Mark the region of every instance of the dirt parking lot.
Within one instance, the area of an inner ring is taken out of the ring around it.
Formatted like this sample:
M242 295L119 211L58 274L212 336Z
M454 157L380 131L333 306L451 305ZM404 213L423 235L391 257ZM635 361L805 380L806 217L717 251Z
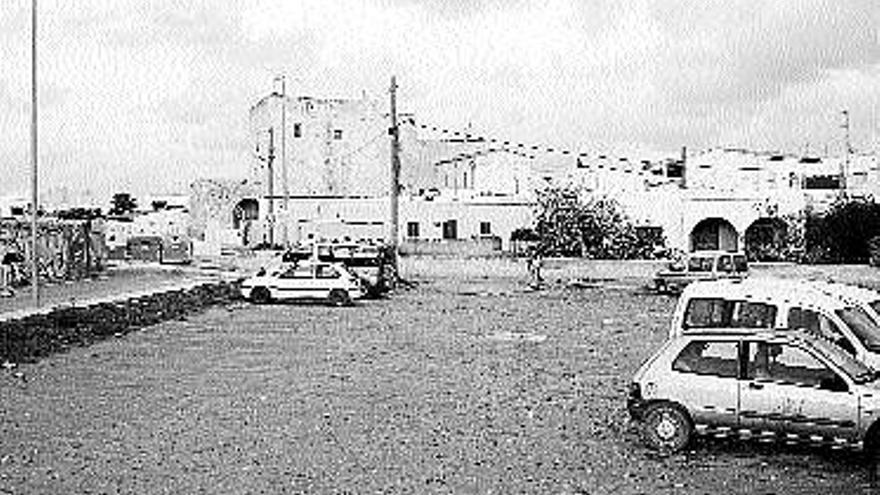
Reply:
M461 265L444 271L406 266L415 286L390 297L343 309L315 305L227 306L59 355L0 374L0 493L535 493L568 494L838 493L871 492L860 456L831 451L701 441L685 453L659 458L643 448L629 425L623 402L629 377L664 338L675 299L644 292L637 278L624 277L574 289L562 284L531 292L518 266Z

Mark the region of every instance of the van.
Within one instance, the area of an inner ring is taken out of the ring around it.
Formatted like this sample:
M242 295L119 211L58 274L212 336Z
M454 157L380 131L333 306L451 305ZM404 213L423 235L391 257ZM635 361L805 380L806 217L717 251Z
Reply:
M683 291L674 314L669 336L676 336L694 331L703 332L735 328L776 329L802 329L830 340L872 368L880 369L880 325L856 302L843 296L841 290L834 291L820 283L783 279L758 279L726 280L695 282Z
M743 253L738 253L722 251L695 251L679 259L670 262L666 269L661 270L656 273L653 282L654 289L660 293L678 293L691 283L699 280L740 279L748 276L748 265L746 257Z

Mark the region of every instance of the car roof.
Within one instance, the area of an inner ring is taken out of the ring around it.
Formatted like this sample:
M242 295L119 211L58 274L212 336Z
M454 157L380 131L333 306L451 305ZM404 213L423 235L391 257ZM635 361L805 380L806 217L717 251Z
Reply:
M880 300L880 293L870 289L859 286L830 281L813 280L808 282L819 290L835 296L840 297L862 303L868 303Z
M747 278L743 279L728 279L705 281L696 281L686 286L681 299L699 297L724 297L730 299L746 299L756 301L772 301L795 302L802 304L808 304L821 305L833 308L841 308L847 306L841 295L828 291L823 291L817 286L808 282L793 279L771 278Z

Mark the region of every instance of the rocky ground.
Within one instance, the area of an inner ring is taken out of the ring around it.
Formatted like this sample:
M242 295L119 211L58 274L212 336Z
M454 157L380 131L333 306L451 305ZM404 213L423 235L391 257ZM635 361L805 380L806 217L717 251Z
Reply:
M629 376L664 338L675 299L645 292L638 277L607 278L573 288L562 282L540 291L530 291L519 265L427 261L404 265L414 286L381 300L366 301L348 309L306 305L254 306L239 302L49 357L0 374L0 493L624 493L869 493L865 466L858 454L704 441L678 456L659 457L644 449L630 426L623 405Z

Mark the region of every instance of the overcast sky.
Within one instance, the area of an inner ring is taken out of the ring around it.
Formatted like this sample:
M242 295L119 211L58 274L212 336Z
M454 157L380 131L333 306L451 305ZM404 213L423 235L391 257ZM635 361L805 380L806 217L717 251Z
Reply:
M287 74L289 94L325 97L359 97L363 92L385 101L391 75L397 75L401 110L413 112L420 123L462 130L470 123L474 132L518 142L639 158L656 152L676 154L682 145L694 150L715 146L735 146L796 152L840 148L844 108L850 111L853 145L868 150L880 132L877 121L880 105L880 3L876 0L558 0L488 0L456 1L384 0L39 0L40 167L42 189L91 190L103 196L119 190L165 192L184 189L194 177L244 175L248 169L247 108L271 90L273 75ZM30 0L1 0L0 11L0 195L29 192Z

